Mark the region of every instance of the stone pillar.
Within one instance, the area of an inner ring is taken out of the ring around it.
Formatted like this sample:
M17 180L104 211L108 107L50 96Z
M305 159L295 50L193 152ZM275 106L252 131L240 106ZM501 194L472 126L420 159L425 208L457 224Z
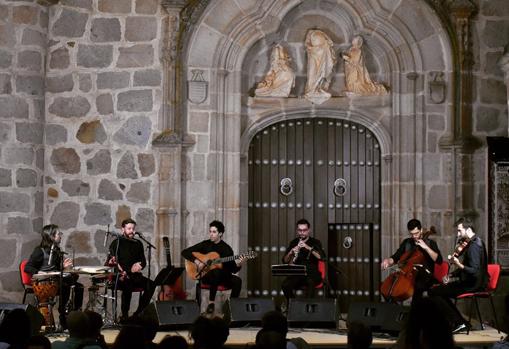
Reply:
M180 13L185 5L185 1L179 0L162 0L161 6L165 9L167 16L163 22L164 40L164 45L162 58L165 77L164 85L163 106L163 111L164 115L161 126L163 130L171 129L180 134L182 125L180 115L177 111L180 104L182 91L177 87L181 86L181 71L179 42L180 22Z
M504 54L500 59L498 63L498 64L501 68L501 69L504 73L504 80L506 85L507 93L507 98L508 110L509 108L509 44L505 46ZM509 126L508 127L508 134L509 137ZM508 114L508 120L509 118L509 112Z
M184 187L182 177L183 170L182 166L183 150L188 144L182 142L174 132L167 130L160 135L153 143L154 150L158 152L159 173L158 174L158 199L156 213L157 222L155 229L155 234L157 241L161 241L161 237L168 237L170 241L170 249L173 263L177 265L181 262L180 253L183 248L183 241L185 237L185 232L182 202L183 195L182 191ZM165 257L161 252L160 254L161 260Z
M473 171L469 171L469 165L473 158L472 154L481 142L472 136L472 126L473 122L472 107L473 76L472 71L474 62L472 48L472 22L477 12L477 6L470 0L454 0L449 2L434 3L435 10L443 14L448 13L448 16L441 15L442 22L450 34L453 66L452 79L452 114L450 128L450 133L440 139L440 147L445 151L452 152L450 170L452 209L454 216L476 215L473 194Z

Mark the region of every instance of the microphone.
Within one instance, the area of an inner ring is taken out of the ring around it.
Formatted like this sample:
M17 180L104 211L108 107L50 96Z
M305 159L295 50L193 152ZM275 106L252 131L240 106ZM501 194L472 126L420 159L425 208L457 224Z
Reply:
M103 247L106 247L107 242L109 234L110 234L109 227L109 223L107 226L107 231L105 232L105 236L104 240Z
M140 236L138 237L143 238L143 236L141 232L136 231L134 234Z
M51 247L49 256L48 261L48 266L51 266L52 264L52 262L55 246L54 242Z

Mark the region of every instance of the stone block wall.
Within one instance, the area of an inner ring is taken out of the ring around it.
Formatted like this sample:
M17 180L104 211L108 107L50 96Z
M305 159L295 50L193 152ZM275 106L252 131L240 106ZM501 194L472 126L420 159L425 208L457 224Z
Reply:
M156 204L156 157L150 144L158 130L159 113L161 108L163 74L160 61L161 41L161 8L158 0L63 0L52 6L41 6L35 0L20 1L0 0L0 128L1 132L0 179L0 272L3 291L13 291L1 297L18 301L16 291L20 290L17 267L21 258L27 258L39 239L38 233L43 224L56 223L64 231L63 248L69 252L75 251L75 265L101 265L106 257L103 245L105 229L117 230L122 219L132 216L138 223L138 229L150 238L154 233Z
M484 0L479 2L479 11L474 32L474 85L472 114L473 112L473 134L483 142L483 147L474 154L470 162L463 165L462 169L466 171L466 167L472 166L473 183L472 188L473 201L480 218L480 230L487 230L487 219L485 210L487 206L486 197L487 185L485 137L492 136L508 137L509 124L507 87L504 82L504 74L498 62L504 53L504 49L509 43L509 9L507 2L502 0Z
M44 85L45 57L47 42L48 9L31 1L0 1L0 281L0 287L5 295L20 290L18 267L21 257L27 257L36 243L37 236L34 232L39 231L43 223L44 197L43 191L44 159Z

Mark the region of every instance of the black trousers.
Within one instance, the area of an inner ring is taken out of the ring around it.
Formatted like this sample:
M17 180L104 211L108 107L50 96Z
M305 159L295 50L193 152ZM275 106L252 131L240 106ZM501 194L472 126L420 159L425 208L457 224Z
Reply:
M83 301L84 288L82 284L78 282L78 275L74 274L69 275L71 276L66 276L63 278L61 299L60 297L58 307L60 323L66 329L66 316L68 311L78 310L82 307ZM71 295L71 289L74 285L74 295L73 302L69 304L69 300Z
M139 313L149 304L155 290L155 285L153 281L147 278L140 273L130 274L126 279L118 281L117 289L122 290L121 301L121 313L123 317L127 317L129 312L132 295L132 292L136 289L142 289L143 291L137 310L136 309L135 314Z
M231 289L231 298L238 298L240 294L242 284L242 280L237 276L230 273L230 272L223 269L213 269L203 276L197 286L199 288L201 283L207 284L210 286L209 291L209 301L214 301L217 293L218 286L223 285ZM201 294L199 289L197 289L197 295ZM200 299L197 300L200 301Z
M435 297L437 302L443 310L444 315L449 323L452 330L462 324L467 323L451 299L465 292L469 292L464 285L460 282L453 282L448 284L435 287L430 289L428 293L430 297Z
M294 298L295 296L294 290L297 289L305 288L305 293L307 298L311 298L314 296L315 286L319 284L321 280L316 280L308 276L289 276L284 279L281 287L286 298Z

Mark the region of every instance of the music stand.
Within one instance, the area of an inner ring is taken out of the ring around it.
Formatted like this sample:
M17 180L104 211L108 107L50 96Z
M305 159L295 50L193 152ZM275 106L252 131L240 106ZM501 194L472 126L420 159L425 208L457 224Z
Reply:
M271 270L272 276L307 276L307 270L305 265L285 264L276 264L278 265L273 265L271 266Z

